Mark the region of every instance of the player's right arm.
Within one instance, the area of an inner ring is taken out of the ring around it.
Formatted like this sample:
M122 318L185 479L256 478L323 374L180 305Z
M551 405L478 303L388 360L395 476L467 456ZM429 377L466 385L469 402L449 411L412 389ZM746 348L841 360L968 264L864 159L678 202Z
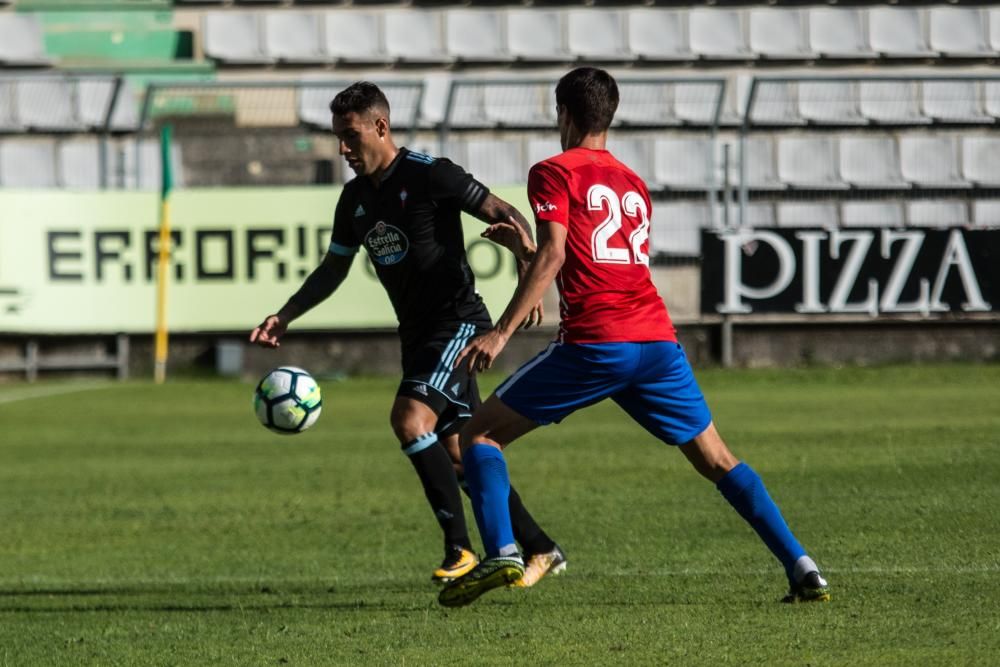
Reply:
M320 264L306 279L300 288L277 313L270 315L251 332L249 340L262 346L275 348L280 346L280 340L291 322L329 297L341 285L348 274L354 257L360 245L351 226L349 198L342 194L337 205L329 250Z

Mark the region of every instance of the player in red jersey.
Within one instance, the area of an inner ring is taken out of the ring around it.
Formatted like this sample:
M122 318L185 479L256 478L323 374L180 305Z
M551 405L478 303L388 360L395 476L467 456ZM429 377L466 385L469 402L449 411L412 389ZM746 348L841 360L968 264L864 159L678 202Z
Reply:
M733 455L719 435L649 272L648 244L651 203L645 183L605 149L607 133L619 100L616 81L604 70L583 67L566 74L555 87L562 153L532 167L528 180L528 195L536 217L538 247L513 223L492 225L485 234L532 262L508 307L493 329L471 341L457 357L471 371L489 369L521 321L555 279L560 295L561 324L558 339L504 382L461 430L461 443L466 477L487 556L477 567L442 590L438 600L445 606L464 606L491 589L514 583L539 571L558 566L557 556L548 563L530 563L527 571L515 544L508 513L509 479L502 448L541 425L557 422L576 410L610 397L651 433L669 445L677 446L699 473L710 480L757 533L784 567L791 587L785 601L826 601L831 595L817 567L792 534L756 472Z

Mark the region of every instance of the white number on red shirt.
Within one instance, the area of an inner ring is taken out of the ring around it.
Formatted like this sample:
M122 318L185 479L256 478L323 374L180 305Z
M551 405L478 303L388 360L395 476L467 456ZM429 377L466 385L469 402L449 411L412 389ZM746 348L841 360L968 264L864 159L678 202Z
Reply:
M593 231L591 239L593 260L597 263L627 264L633 261L628 248L609 247L608 242L622 227L622 211L631 218L640 218L640 224L628 237L635 263L648 265L649 261L648 257L641 249L642 244L648 239L649 223L647 206L641 195L634 191L626 192L620 201L616 192L605 185L594 185L589 188L587 195L588 209L596 211L607 209L608 215Z

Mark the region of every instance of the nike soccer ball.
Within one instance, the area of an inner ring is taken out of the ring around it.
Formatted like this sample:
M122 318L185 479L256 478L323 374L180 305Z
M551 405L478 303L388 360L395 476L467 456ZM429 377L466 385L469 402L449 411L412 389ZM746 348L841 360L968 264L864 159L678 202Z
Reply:
M320 388L312 376L300 367L284 366L272 370L260 380L254 392L254 407L257 418L266 428L281 434L297 434L309 428L318 420L322 407Z

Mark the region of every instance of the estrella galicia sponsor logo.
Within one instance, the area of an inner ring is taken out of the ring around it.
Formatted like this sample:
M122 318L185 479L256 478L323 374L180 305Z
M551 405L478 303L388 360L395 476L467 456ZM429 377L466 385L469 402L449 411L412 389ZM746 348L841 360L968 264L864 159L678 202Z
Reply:
M364 240L365 245L373 261L383 266L393 265L401 261L407 253L409 248L409 241L405 234L399 229L382 221L378 221L371 231L366 236Z

